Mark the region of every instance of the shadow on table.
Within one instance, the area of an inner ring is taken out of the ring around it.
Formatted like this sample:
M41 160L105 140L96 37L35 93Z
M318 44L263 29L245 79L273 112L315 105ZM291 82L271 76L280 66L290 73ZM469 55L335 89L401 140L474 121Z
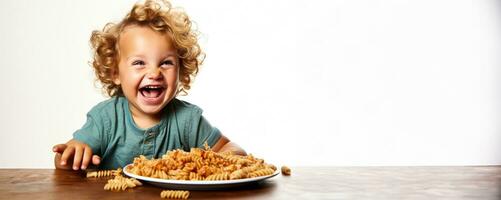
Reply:
M241 198L256 198L262 196L269 196L275 191L277 187L277 183L274 181L265 181L257 183L225 189L223 190L203 190L191 191L191 197L203 197L203 199L222 199L226 198L230 199Z
M112 196L116 198L134 195L139 198L150 198L157 197L161 190L165 190L166 188L157 187L146 182L143 182L145 187L139 187L129 191L115 193L107 192L102 189L103 186L110 177L94 178L85 178L85 173L65 170L54 170L49 178L52 186L58 191L63 190L61 194L67 195L73 191L81 190L84 187L87 191L84 197L105 197ZM213 190L190 190L190 199L260 199L258 198L273 196L274 191L276 191L278 187L278 181L274 180L266 180L259 182L235 187Z

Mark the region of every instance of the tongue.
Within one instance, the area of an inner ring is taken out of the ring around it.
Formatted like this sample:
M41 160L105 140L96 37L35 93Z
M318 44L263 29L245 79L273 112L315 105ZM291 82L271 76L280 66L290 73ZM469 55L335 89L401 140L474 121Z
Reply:
M144 94L142 95L148 98L155 98L160 96L161 92L161 90L158 90L154 89L152 90L144 90L140 93Z

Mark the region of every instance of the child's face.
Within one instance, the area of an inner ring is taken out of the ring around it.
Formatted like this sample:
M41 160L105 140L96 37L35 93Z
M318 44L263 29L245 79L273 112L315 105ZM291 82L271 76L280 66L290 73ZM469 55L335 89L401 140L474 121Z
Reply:
M176 94L179 74L179 63L175 49L172 44L168 35L159 33L147 27L131 25L126 27L121 34L118 45L120 56L118 67L118 72L114 78L114 84L121 84L121 89L131 105L131 110L134 114L151 115L156 116L162 109Z

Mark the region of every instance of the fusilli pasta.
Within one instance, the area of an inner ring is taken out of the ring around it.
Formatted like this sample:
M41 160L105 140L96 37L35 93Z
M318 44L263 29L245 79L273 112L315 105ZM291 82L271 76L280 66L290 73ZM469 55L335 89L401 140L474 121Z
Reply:
M284 176L285 175L289 176L291 173L291 169L290 168L286 166L282 166L281 168L281 172Z
M119 168L116 170L109 170L91 171L87 172L86 177L88 178L95 177L99 178L100 177L115 176L121 174L122 170L123 169Z
M118 191L122 191L127 189L128 188L133 188L137 186L141 186L143 184L137 180L133 178L126 178L120 175L116 175L114 179L109 179L107 183L104 187L104 190Z
M246 156L234 155L228 152L220 153L215 152L206 146L206 149L192 148L189 153L179 149L175 150L169 151L159 159L147 159L144 155L134 158L134 163L127 168L128 172L138 175L143 176L163 179L186 180L201 181L199 180L214 181L240 179L264 176L272 174L276 171L276 166L265 163L263 159L257 158L251 155Z
M177 190L164 190L160 193L160 197L162 198L175 199L188 199L189 195L190 195L189 191Z

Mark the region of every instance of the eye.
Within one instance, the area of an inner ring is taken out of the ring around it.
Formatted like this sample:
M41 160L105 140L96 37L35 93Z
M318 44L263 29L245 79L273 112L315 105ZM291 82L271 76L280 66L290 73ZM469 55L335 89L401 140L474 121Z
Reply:
M132 65L144 65L145 64L144 61L140 60L136 60L132 62Z
M175 63L171 60L166 60L162 62L161 65L162 66L173 66L174 64Z

